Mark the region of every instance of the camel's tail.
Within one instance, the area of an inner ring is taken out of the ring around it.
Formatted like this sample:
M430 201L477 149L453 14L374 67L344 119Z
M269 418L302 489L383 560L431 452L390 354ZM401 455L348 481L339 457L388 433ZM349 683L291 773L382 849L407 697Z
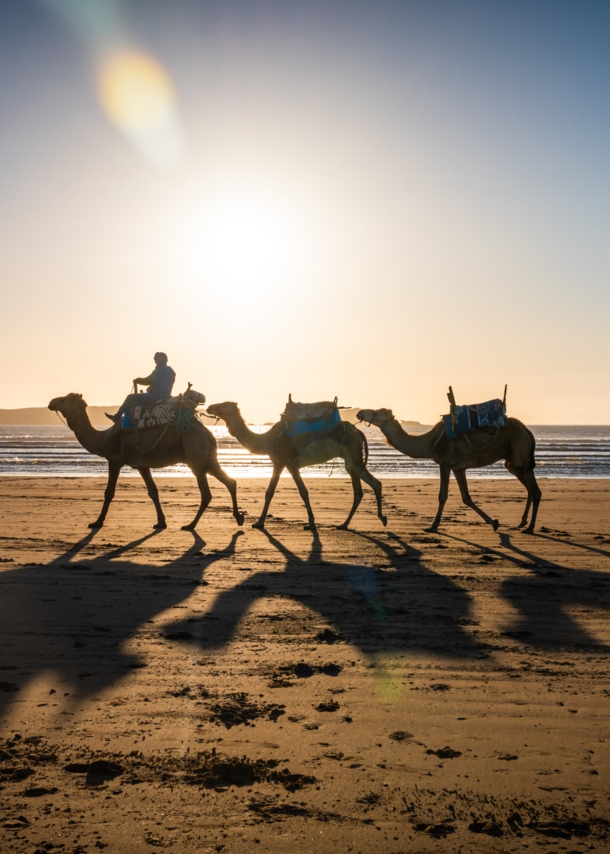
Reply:
M527 452L522 447L519 455L521 462L519 467L525 467L526 470L533 470L536 464L535 457L536 443L535 436L529 428L518 419L512 417L508 420L518 425L519 430L524 430L530 440L529 454L527 457L527 462L523 462Z
M361 431L358 432L362 432L361 433L363 441L363 464L365 468L367 467L369 455L369 451L368 442L365 434Z
M529 466L532 471L536 467L535 454L536 442L535 437L531 430L527 427L524 427L529 435L531 442L531 448L529 462Z

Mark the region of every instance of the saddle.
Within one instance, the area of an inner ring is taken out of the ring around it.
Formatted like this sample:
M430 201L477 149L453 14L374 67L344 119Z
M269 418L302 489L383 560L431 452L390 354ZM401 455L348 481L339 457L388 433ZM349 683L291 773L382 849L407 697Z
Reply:
M284 433L300 445L302 441L315 438L314 434L333 431L342 423L340 416L336 397L333 402L327 401L312 403L301 403L292 401L291 394L289 400L281 417L282 428Z
M442 416L446 434L450 438L457 438L459 434L469 432L484 427L503 428L507 426L506 415L506 400L507 386L505 386L503 399L493 399L483 403L468 405L456 405L451 385L447 394L450 404L450 413Z
M132 404L122 420L121 429L127 430L134 429L143 429L173 424L183 432L187 432L190 427L191 418L198 405L204 404L206 399L204 395L190 388L185 393L180 395L140 404Z

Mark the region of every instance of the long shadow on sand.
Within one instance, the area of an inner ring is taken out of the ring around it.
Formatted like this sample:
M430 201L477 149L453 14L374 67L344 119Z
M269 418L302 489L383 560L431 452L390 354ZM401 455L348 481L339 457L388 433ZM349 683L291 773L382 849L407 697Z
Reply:
M580 543L565 537L553 536L543 533L535 532L533 535L534 539L545 540L560 543L574 548L593 552L610 558L610 551L601 548L597 546L592 546Z
M236 532L225 549L205 556L200 551L205 544L194 531L192 545L176 559L161 566L144 561L133 562L129 559L144 542L163 534L156 532L80 562L78 556L97 534L92 532L49 564L33 564L0 573L0 712L32 680L46 673L57 695L44 698L72 705L122 680L133 668L146 666L136 655L125 652L124 647L144 625L162 612L188 598L201 581L206 568L216 561L233 554L240 532Z
M481 654L482 646L461 627L469 624L471 600L468 594L450 580L434 573L421 562L421 553L391 533L375 537L346 532L345 537L354 537L354 553L362 552L361 543L355 540L364 537L378 549L373 563L386 565L384 569L360 563L341 563L324 560L321 540L315 534L308 557L301 558L265 530L267 541L286 559L283 571L257 572L238 585L218 595L211 610L195 622L177 623L170 627L171 632L189 629L200 648L211 650L224 647L230 643L241 621L255 602L262 597L282 597L294 600L320 615L334 635L356 647L367 656L372 657L385 653L417 650L450 657L466 658ZM325 641L315 635L315 629L304 628L304 642L320 643Z
M577 606L610 610L610 573L587 570L576 570L538 556L530 549L526 550L514 544L508 534L501 534L500 539L503 547L517 556L517 560L530 571L530 575L510 578L503 581L500 592L520 614L518 621L507 633L530 645L542 648L558 647L567 650L573 648L580 650L584 647L593 651L607 652L610 648L592 636L567 613L568 608Z
M499 592L519 614L514 623L504 631L504 635L536 648L580 651L584 648L599 652L608 652L610 648L595 638L570 616L568 609L575 606L610 610L610 572L573 569L536 554L531 547L537 538L556 541L562 544L605 554L603 551L554 537L535 535L526 539L530 548L526 549L514 543L509 534L501 533L499 537L503 551L452 535L442 534L447 538L480 549L481 553L510 561L529 573L502 579Z

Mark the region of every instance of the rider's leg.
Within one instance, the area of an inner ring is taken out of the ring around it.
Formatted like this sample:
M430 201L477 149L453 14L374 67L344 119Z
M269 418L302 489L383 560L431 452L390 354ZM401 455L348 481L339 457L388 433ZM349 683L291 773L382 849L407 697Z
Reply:
M146 394L129 394L125 399L119 409L114 415L105 412L106 417L115 423L119 423L124 415L128 410L131 405L141 402L145 402Z

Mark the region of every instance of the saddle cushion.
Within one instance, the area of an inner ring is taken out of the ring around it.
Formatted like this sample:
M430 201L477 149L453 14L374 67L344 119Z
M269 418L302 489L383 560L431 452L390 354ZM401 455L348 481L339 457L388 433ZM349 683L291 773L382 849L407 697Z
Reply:
M154 427L175 422L177 416L179 405L176 398L166 398L161 400L132 405L124 416L122 423L122 429L128 429Z
M293 438L309 434L335 429L341 422L340 416L336 401L332 402L325 401L308 404L289 401L282 416L282 425L284 433Z
M506 427L506 411L501 399L493 399L483 403L471 405L455 406L453 412L453 420L451 414L442 416L447 435L451 438L455 438L458 434L484 427Z
M155 401L148 401L141 404L133 404L123 418L122 429L142 429L161 426L168 424L176 424L180 421L182 426L187 425L197 405L205 402L205 396L190 389L185 395L166 398Z

